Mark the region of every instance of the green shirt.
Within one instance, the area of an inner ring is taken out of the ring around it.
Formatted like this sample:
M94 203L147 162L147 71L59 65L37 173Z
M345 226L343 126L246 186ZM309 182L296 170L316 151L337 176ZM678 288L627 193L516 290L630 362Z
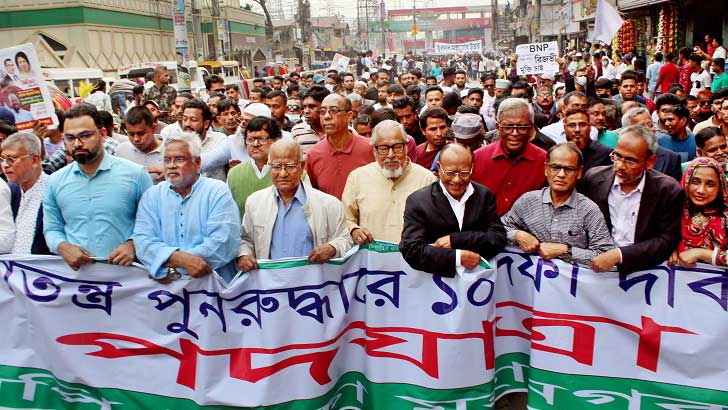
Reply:
M603 131L599 131L598 136L598 142L599 142L613 149L616 147L618 136L616 132L604 129Z
M724 72L719 76L716 76L713 80L711 87L712 94L721 89L728 87L728 73Z
M230 170L227 178L227 182L234 199L239 209L241 220L245 211L245 204L249 196L256 191L266 188L272 185L271 173L266 165L262 172L266 172L260 179L256 173L255 162L251 159L234 167Z

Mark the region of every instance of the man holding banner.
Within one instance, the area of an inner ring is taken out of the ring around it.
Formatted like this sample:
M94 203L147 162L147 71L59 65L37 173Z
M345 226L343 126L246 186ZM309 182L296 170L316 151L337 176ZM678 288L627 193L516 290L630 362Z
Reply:
M411 194L406 202L404 217L404 227L399 248L408 264L415 269L447 277L454 277L456 273L462 274L465 268L472 269L478 265L481 257L488 258L498 253L506 245L506 233L496 213L495 196L489 189L479 184L471 182L473 163L473 154L461 144L453 143L441 148L438 166L440 180Z
M654 133L645 127L629 126L621 129L616 147L611 156L614 165L595 167L586 174L581 191L599 206L611 231L615 243L618 247L595 257L591 263L592 270L599 272L609 271L618 264L620 272L629 273L659 264L666 260L676 248L681 238L680 222L684 203L684 193L680 185L672 178L652 169L656 160L655 152L658 146Z

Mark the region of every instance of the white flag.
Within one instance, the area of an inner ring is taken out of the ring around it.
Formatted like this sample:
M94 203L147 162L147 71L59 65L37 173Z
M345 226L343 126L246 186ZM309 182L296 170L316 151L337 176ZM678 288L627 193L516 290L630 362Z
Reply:
M621 27L624 22L615 7L610 4L605 0L598 0L596 11L594 35L594 39L602 42L606 44L610 44L615 34Z

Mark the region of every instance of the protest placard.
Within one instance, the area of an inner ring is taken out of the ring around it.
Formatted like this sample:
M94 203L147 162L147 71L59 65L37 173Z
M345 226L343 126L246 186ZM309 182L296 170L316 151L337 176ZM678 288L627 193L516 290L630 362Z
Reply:
M350 58L338 53L336 53L329 68L330 69L336 69L339 73L346 72L349 64Z
M31 129L35 121L39 120L43 123L50 126L58 126L58 121L54 112L54 106L47 87L40 70L40 65L33 44L26 44L15 47L0 49L0 59L4 62L0 68L0 119L13 121L18 130L24 130Z
M554 41L550 42L526 44L517 45L516 52L518 57L517 64L517 71L518 75L524 75L546 73L553 73L557 72L559 68L558 61L559 52L557 42Z

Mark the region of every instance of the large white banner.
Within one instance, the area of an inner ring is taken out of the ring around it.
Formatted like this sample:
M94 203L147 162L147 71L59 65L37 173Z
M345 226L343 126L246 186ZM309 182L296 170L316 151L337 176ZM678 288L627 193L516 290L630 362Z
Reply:
M725 269L703 265L692 270L662 266L634 274L600 273L560 261L548 261L511 249L491 260L493 269L482 268L453 279L410 270L393 244L375 243L347 258L315 266L297 260L262 263L262 270L239 277L228 287L212 276L160 285L147 278L145 270L98 263L73 273L59 258L3 257L0 263L0 312L6 324L0 337L0 407L58 409L195 409L202 405L274 408L278 410L324 409L451 410L491 409L496 398L509 392L528 391L529 408L555 410L613 409L728 410L728 324L728 275Z
M438 42L434 42L434 54L438 55L459 54L469 54L473 53L482 54L482 40L477 40L475 41L467 42L465 43L453 44Z

